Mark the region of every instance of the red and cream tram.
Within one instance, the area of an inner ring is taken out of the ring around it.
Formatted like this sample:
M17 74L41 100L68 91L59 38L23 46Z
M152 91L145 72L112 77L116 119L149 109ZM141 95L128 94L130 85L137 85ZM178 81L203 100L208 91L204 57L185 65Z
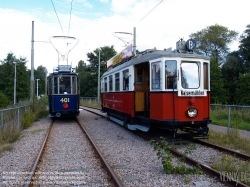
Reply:
M173 51L167 50L147 50L136 55L130 57L125 60L120 62L119 57L121 58L129 52L129 49L126 49L126 53L122 52L107 62L108 70L101 76L101 90L102 110L107 112L109 119L114 121L129 129L147 131L151 128L160 128L169 130L176 133L178 129L183 131L197 133L204 135L208 134L208 124L210 121L210 62L208 57L199 55L193 52L195 45L195 41L191 39L186 42L182 40L177 42L177 49Z

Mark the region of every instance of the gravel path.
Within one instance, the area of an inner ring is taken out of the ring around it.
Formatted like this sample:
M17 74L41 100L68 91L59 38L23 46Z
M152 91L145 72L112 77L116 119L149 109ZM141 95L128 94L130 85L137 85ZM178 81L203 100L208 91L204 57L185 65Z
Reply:
M25 181L27 177L27 172L29 172L41 146L48 129L50 122L50 118L44 118L39 121L34 123L31 127L23 131L20 140L12 144L14 148L12 151L7 151L2 154L0 158L0 186L21 186Z
M148 142L140 138L116 124L105 119L85 111L81 111L80 119L94 137L101 150L111 165L115 170L118 175L122 180L125 186L136 186L140 187L149 186L193 186L222 186L224 185L211 178L206 175L169 175L164 172L162 165L152 147ZM175 157L172 164L177 166L178 161Z
M34 182L43 186L79 186L98 186L102 187L107 186L111 186L111 184L108 180L108 176L106 172L101 166L99 159L96 155L94 151L92 146L86 136L81 130L75 121L71 119L72 120L56 120L53 125L52 130L41 161L38 166L38 170L36 172L36 177L38 179Z

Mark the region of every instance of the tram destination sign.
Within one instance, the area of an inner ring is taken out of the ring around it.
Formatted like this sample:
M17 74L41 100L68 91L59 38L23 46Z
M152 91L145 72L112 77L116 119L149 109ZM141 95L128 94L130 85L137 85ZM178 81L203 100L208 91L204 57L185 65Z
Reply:
M203 90L179 90L178 92L178 96L207 96L207 91Z

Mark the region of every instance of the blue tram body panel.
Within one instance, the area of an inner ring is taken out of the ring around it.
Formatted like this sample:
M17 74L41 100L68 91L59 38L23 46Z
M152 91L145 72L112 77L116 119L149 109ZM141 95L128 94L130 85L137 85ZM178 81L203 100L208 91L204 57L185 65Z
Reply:
M55 111L65 111L65 112L67 111L78 110L78 96L76 95L56 95L52 96L52 104L53 102L52 107L53 105L52 110ZM68 104L68 108L67 109L63 108L64 103L65 104Z

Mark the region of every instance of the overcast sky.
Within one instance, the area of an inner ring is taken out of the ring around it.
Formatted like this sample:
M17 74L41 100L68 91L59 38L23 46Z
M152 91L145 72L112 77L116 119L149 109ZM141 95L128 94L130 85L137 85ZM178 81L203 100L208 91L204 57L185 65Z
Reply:
M48 72L52 72L54 67L58 65L58 56L56 51L48 41L51 36L71 36L79 39L79 43L73 48L68 57L68 63L75 67L81 59L87 63L87 52L91 52L99 47L113 45L116 51L120 52L127 44L132 42L133 36L129 34L115 34L115 32L122 32L133 33L133 28L136 27L136 44L139 52L151 48L163 49L171 47L175 50L176 42L181 38L188 39L190 34L202 30L208 26L218 24L226 27L231 30L235 30L241 34L250 23L249 14L250 0L160 0L56 0L0 0L0 60L4 60L9 52L13 52L16 57L25 57L28 61L27 66L30 70L31 64L31 41L32 21L34 21L34 41L34 65L36 69L40 65L47 67ZM231 50L238 50L238 43L236 42L230 45ZM117 38L122 38L124 42Z

